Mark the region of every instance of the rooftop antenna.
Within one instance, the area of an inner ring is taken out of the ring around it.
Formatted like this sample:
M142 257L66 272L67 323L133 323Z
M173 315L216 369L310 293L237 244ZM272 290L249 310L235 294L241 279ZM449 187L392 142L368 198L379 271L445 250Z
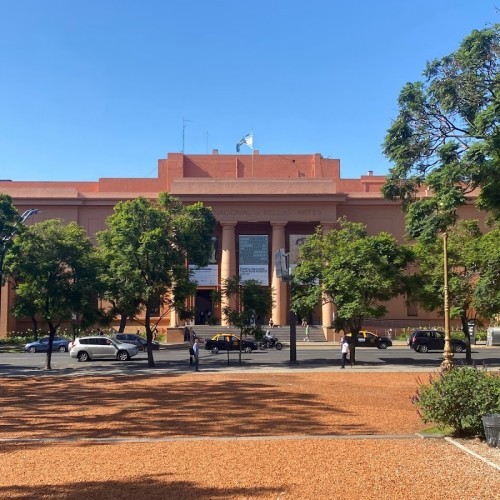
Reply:
M184 155L185 147L185 130L187 126L188 123L193 123L193 121L188 119L184 119L183 117L182 137L182 151L181 151Z

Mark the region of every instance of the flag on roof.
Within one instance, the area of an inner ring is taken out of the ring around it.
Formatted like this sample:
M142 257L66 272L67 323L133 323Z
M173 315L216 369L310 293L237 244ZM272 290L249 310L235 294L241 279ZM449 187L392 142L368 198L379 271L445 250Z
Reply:
M250 132L239 141L236 146L236 150L239 154L240 150L240 147L243 145L249 146L248 147L253 150L253 132Z

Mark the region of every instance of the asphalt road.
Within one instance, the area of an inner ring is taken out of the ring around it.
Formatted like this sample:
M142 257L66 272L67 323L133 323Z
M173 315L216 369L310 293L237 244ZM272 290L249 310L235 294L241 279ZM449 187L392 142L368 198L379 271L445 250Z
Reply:
M265 371L299 369L328 371L338 369L340 365L340 351L338 345L312 343L297 346L297 363L290 363L290 353L287 347L280 351L274 350L255 351L250 354L242 354L242 364L239 365L238 352L221 352L215 355L202 348L200 359L200 370L205 371L218 372L232 370L250 370ZM183 373L190 370L187 345L172 345L158 351L154 351L155 369L148 368L147 353L140 352L137 356L126 362L121 362L114 360L94 360L82 363L70 357L68 353L52 353L52 371L64 375L147 374L170 373ZM394 346L386 350L380 350L373 348L356 348L356 365L350 369L364 371L430 371L439 369L443 356L442 352L417 353L405 346ZM0 353L0 376L30 376L48 373L44 369L46 353L10 352ZM500 370L500 347L476 346L472 355L475 364L495 370ZM465 359L465 352L454 356L457 363L463 363Z

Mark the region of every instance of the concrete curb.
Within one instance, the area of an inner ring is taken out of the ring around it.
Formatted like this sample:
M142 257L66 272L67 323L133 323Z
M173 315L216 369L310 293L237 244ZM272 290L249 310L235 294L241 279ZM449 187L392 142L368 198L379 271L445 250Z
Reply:
M126 437L120 438L36 438L0 438L0 443L65 443L84 442L107 443L140 443L163 442L194 441L264 441L291 440L367 440L371 439L378 440L388 439L399 440L415 439L417 437L413 434L409 435L328 435L293 435L271 436L264 435L250 436L185 436L181 437L143 438Z
M444 438L448 443L452 444L460 449L465 452L484 462L495 469L499 471L500 471L500 466L492 462L486 458L471 450L457 441L450 437L446 437Z

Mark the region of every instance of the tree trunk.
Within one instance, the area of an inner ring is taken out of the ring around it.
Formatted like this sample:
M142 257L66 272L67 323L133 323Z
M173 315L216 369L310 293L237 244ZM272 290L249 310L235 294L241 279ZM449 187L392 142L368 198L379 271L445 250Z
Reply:
M46 355L45 370L51 370L51 360L52 354L53 342L57 329L51 322L48 323L49 329L49 341L47 353Z
M121 314L120 316L120 320L118 333L124 333L128 317L126 314Z
M38 340L38 322L34 316L31 316L31 318L33 326L34 340Z
M148 364L149 368L154 368L155 366L152 349L152 340L153 336L151 328L151 312L149 307L147 304L146 308L145 321L145 325L147 342Z
M465 361L467 365L472 365L472 354L471 339L468 326L468 320L466 316L461 316L462 329L465 335L466 343L466 357Z

